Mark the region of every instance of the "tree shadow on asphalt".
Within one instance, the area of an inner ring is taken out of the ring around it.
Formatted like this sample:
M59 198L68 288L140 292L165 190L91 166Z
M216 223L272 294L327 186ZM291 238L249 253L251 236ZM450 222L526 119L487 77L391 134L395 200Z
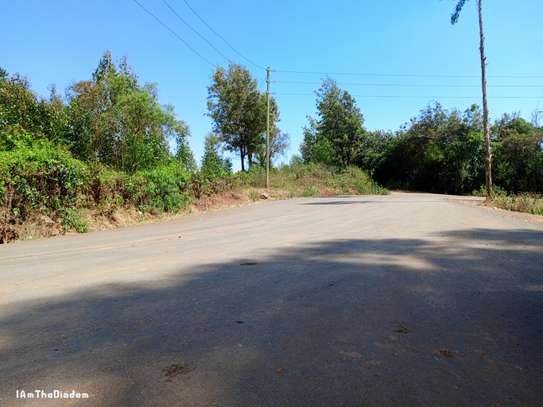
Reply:
M15 388L76 389L93 393L91 405L219 405L223 406L362 405L541 405L543 382L543 231L471 229L439 234L436 239L336 240L283 249L272 256L207 265L180 273L156 287L148 284L116 284L99 286L41 304L21 303L13 314L0 322L4 342L0 344L0 401L14 404Z
M316 206L320 205L345 205L360 204L375 203L375 201L371 201L349 200L332 200L334 201L309 202L305 202L301 204L304 205Z

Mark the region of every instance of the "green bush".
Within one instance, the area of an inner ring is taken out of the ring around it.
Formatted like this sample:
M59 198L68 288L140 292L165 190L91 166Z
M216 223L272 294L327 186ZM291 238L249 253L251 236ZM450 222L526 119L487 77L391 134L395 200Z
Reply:
M247 187L262 188L266 186L266 171L264 167L258 165L254 165L246 172L240 172L236 174L237 178L237 182L238 186Z
M284 191L291 197L300 196L314 196L336 194L385 194L389 192L375 183L368 174L356 167L349 167L343 170L321 164L311 163L307 164L295 163L291 165L286 165L271 171L270 178L271 187ZM266 187L266 176L265 169L260 166L253 166L248 172L236 174L235 180L238 187L262 188Z
M492 188L492 193L493 197L507 197L508 195L507 191L495 184ZM482 186L477 190L474 190L472 193L473 196L484 197L486 197L486 189L484 185L480 185Z
M386 194L387 190L381 187L364 171L357 167L351 166L342 171L337 177L337 182L340 186L343 193L349 194L354 192L358 194Z
M189 171L179 162L171 162L170 164L159 166L150 170L141 171L135 174L134 185L137 189L131 192L137 203L140 207L147 209L157 209L161 211L176 212L185 207L189 200L189 186L191 175Z
M158 166L149 170L140 171L132 175L96 164L90 166L92 174L86 189L87 195L92 198L91 206L96 206L103 214L110 214L117 208L128 205L134 206L143 211L156 210L170 212L176 212L187 204L190 194L190 182L191 176L188 170L180 163L175 160L167 164Z
M59 219L64 231L72 230L72 229L80 233L84 233L88 232L88 224L86 220L82 217L78 211L72 208L64 208L59 211Z
M306 197L314 197L319 195L320 194L318 189L314 186L310 186L303 191L303 196Z
M26 140L19 142L15 142L9 150L0 151L0 191L3 197L5 211L24 220L32 211L39 210L47 214L51 214L62 208L75 205L79 193L87 180L88 174L86 165L72 157L69 152L46 140L37 140L30 143Z

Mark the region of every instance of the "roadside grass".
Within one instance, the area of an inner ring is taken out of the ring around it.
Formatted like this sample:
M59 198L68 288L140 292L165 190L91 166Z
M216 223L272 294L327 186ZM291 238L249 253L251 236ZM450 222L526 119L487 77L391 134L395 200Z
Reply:
M498 195L494 196L487 204L496 207L512 211L528 213L543 216L543 196L532 194L520 194L518 195L503 196Z
M298 197L323 197L341 195L376 194L388 194L387 190L376 184L368 174L356 167L349 167L343 170L316 164L304 164L286 165L272 170L270 175L271 187L266 189L266 173L262 166L254 166L247 172L210 177L200 171L190 172L175 162L149 170L128 174L95 164L89 164L73 159L67 152L52 150L48 143L37 145L21 146L9 155L0 166L0 196L4 201L0 208L0 244L19 239L30 239L43 236L51 236L72 232L83 233L93 230L106 229L173 216L177 214L239 205L264 199L286 199Z
M294 197L308 197L363 194L380 195L388 194L388 190L375 183L368 174L356 167L351 167L341 170L319 164L296 164L282 166L271 171L270 178L270 192L272 196L278 196L283 198ZM242 189L249 188L266 188L266 173L262 167L253 167L249 172L236 174L235 187Z
M492 198L486 200L485 205L495 207L506 210L526 213L543 216L543 195L532 193L522 193L509 195L505 190L498 186L493 186L493 193ZM476 196L485 197L486 193L483 185L479 190L473 191L472 195Z

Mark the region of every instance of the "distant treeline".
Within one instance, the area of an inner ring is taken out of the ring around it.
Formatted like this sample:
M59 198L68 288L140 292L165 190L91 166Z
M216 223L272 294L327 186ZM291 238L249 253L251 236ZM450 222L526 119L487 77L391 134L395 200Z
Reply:
M364 128L363 116L349 92L339 89L334 81L327 79L317 93L318 119L309 118L309 124L304 130L304 141L300 149L303 162L319 162L337 166L356 165L372 174L376 181L390 188L456 194L472 193L484 184L484 163L482 117L481 110L476 104L463 111L447 111L438 103L430 105L397 132L369 131ZM532 123L514 114L506 115L495 121L491 129L494 183L497 187L510 193L528 192L543 193L543 129L538 115L534 113Z

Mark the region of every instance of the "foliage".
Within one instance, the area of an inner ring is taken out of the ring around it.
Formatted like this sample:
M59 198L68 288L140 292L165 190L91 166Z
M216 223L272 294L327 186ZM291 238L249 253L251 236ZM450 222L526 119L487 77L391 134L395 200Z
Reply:
M73 208L62 208L59 212L60 222L65 232L72 229L79 233L84 233L88 232L89 227L88 223L81 215L78 211Z
M78 195L87 179L88 174L85 164L75 159L65 150L45 139L28 141L32 139L27 133L23 133L22 141L15 141L9 150L0 151L0 190L3 200L4 222L9 223L24 221L28 216L37 210L55 217L59 210L75 205ZM2 139L13 139L13 135L2 133Z
M183 122L176 119L171 106L162 106L158 103L156 86L147 84L142 86L138 84L137 78L124 59L118 67L113 64L111 54L105 53L91 79L77 82L70 87L69 92L67 111L69 123L66 139L77 158L87 161L94 161L132 173L139 170L151 168L157 164L166 163L171 157L168 147L169 141L176 141L178 148L178 157L186 166L190 165L190 155L186 141L189 134L188 128Z
M273 166L275 159L279 157L284 155L289 146L289 134L282 132L275 126L270 132L270 166ZM266 143L264 137L261 143L256 146L255 150L257 159L257 163L262 166L266 166Z
M54 87L51 88L51 94L49 99L38 99L34 93L29 89L29 82L24 78L18 75L9 76L5 70L0 77L0 131L7 132L10 128L17 127L38 138L45 138L60 143L63 139L67 124L67 118L64 109L62 99L58 96Z
M393 137L389 134L373 134L378 141L373 141L373 147L377 147L377 152L372 152L374 160L370 158L366 160L365 165L374 166L366 169L371 171L379 182L394 188L408 189L456 194L468 192L478 188L484 181L484 166L482 132L480 126L480 112L476 106L472 106L462 114L458 111L448 112L436 103L421 111L420 115L414 118Z
M216 193L223 192L231 188L232 165L229 159L223 158L219 151L221 142L221 138L215 134L210 134L206 137L205 146L201 169L192 173L192 191L196 199L198 199L205 195L211 195Z
M474 104L464 111L446 111L439 103L428 106L396 133L379 131L367 132L352 143L358 144L350 148L357 151L356 164L374 177L378 182L391 188L455 194L470 193L484 184L485 165L482 114L478 106ZM494 178L496 183L510 193L528 192L543 193L543 129L514 115L506 115L496 121L491 131L494 154ZM305 131L301 151L304 162L311 162L331 164L338 163L334 158L334 146L320 129L320 123L311 119Z
M135 174L135 188L132 192L132 196L139 208L146 209L156 209L160 211L176 212L185 207L189 200L188 187L190 183L190 174L184 166L177 162L171 162L171 163L156 167L152 169L139 172ZM142 182L137 182L139 178Z
M493 126L494 149L495 153L494 164L494 176L496 183L502 186L508 191L513 193L526 192L543 192L543 129L539 128L519 117L515 116L505 115Z
M524 212L539 215L543 215L543 196L535 194L530 194L525 193L517 195L496 195L490 200L489 204L503 209L520 212Z
M104 215L111 215L116 209L126 205L137 207L143 211L175 212L185 207L190 198L190 173L182 164L174 160L149 170L140 171L132 175L117 171L96 163L87 164L72 157L69 152L45 139L35 139L26 133L4 133L0 137L1 145L10 147L0 151L0 196L2 200L0 232L1 240L7 240L6 236L14 236L10 231L15 225L31 220L35 215L46 215L52 222L60 224L64 231L72 229L82 233L88 230L88 223L81 214L81 208L94 208Z
M460 14L467 0L459 0L456 5L455 9L451 16L451 24L455 24L458 22Z
M363 127L363 117L354 100L348 91L342 91L332 79L326 79L317 92L317 102L318 120L310 119L309 127L304 129L304 145L301 153L306 161L320 162L328 165L332 164L344 167L354 164L359 153L362 140L366 133Z
M311 185L304 190L302 194L303 197L314 197L319 195L319 191L316 186Z
M219 151L221 141L219 135L211 134L206 137L205 143L204 154L202 160L202 166L201 171L204 177L211 182L214 182L219 179L227 176L232 173L232 163L227 159L222 158Z
M209 115L213 121L213 129L216 133L221 135L227 150L239 154L242 170L245 171L245 158L247 158L250 166L254 163L257 153L265 142L264 134L266 130L267 96L258 91L257 83L248 70L239 65L230 65L227 70L219 67L212 76L212 85L208 87L208 105ZM278 109L275 100L271 97L270 104L270 127L275 130L275 124L278 119Z
M314 163L306 164L295 163L291 165L286 165L272 170L271 179L271 187L276 190L286 192L288 197L315 196L330 196L340 194L387 194L386 190L377 185L364 171L356 167L349 167L342 170L321 164ZM266 183L265 172L262 167L254 167L249 172L236 174L237 187L264 188Z

